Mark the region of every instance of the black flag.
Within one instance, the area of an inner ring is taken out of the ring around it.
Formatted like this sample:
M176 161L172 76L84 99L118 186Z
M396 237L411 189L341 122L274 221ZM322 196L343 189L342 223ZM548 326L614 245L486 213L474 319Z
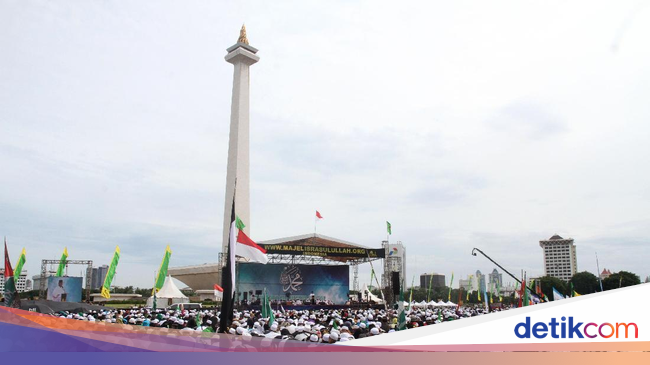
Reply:
M223 292L219 328L219 333L225 333L227 328L232 322L234 305L235 275L235 252L236 230L235 200L233 195L233 199L230 228L228 239L228 248L226 253L226 263L222 270L222 280L221 287L223 288Z

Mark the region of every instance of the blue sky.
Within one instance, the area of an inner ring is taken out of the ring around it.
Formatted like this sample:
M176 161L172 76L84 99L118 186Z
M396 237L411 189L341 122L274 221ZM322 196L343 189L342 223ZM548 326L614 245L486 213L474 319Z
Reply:
M649 274L647 246L650 240L650 171L650 103L650 42L650 8L640 1L592 2L396 2L114 1L0 1L0 235L7 235L13 261L25 246L30 277L39 271L41 258L57 259L66 245L72 259L88 259L107 265L116 244L123 250L116 285L150 286L166 245L171 244L173 266L216 262L220 248L233 66L222 60L245 21L249 39L262 59L251 70L251 237L259 241L313 232L314 209L324 215L318 233L377 248L385 237L385 220L393 224L393 240L402 240L408 251L408 277L434 271L462 278L478 269L488 273L494 266L469 254L477 246L514 272L542 273L542 251L537 242L556 233L576 240L579 270L596 271L594 253L598 251L601 268L633 271L643 278ZM369 280L370 267L360 268L361 284Z

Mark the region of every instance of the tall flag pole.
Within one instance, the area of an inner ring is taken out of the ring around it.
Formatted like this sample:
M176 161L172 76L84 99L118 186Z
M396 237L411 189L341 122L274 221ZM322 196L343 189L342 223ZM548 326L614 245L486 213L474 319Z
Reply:
M452 274L450 282L448 297L448 301L450 301L451 295L452 286L454 277L454 273L452 271Z
M386 221L387 227L387 242L389 242L389 236L392 235L392 227L390 222Z
M601 273L599 268L599 264L597 254L597 252L595 252L596 260L597 264L597 268L598 272L597 271L600 287L601 292L603 292L603 288L602 281Z
M169 263L172 252L169 245L167 245L157 276L152 295L156 296L155 295L163 286L167 275Z
M432 273L430 276L429 274L429 285L427 295L427 304L430 300L430 295L432 287L433 275Z
M26 261L26 253L25 248L23 248L20 256L15 269L14 272L14 281L15 285L17 285L21 275L22 269Z
M316 235L317 222L322 219L323 219L323 217L318 210L315 211L314 226L314 232Z
M235 249L237 233L235 209L235 200L233 197L233 201L231 213L231 222L230 226L228 250L226 253L226 262L222 272L222 280L223 296L220 316L219 333L226 333L226 328L232 324L234 303L235 279L235 270L236 266L235 259Z
M67 247L65 247L60 260L56 275L58 277L64 276L64 270L67 264L67 263L68 254Z
M116 248L109 268L106 275L105 280L101 289L101 296L105 298L110 298L110 287L116 271L116 268L118 264L120 256L120 250L118 245Z
M489 312L489 308L487 292L487 282L485 282L486 285L483 292L484 295L485 309L488 313Z
M377 287L380 292L383 303L384 301L384 305L386 312L388 309L388 308L384 294L383 290L380 285L377 277L375 274L375 280L377 284ZM367 249L368 261L369 262L370 262L372 272L374 273L374 266L371 259L370 261L370 257L369 252Z
M412 284L410 289L409 306L409 310L413 309L411 308L413 300L413 291L415 275L414 275L412 279Z
M473 289L473 275L469 275L469 288L466 295L466 301L469 302L470 291L471 293Z
M4 274L5 278L4 293L4 306L16 308L20 308L20 299L16 289L15 283L14 272L11 265L7 247L6 238L5 236L4 243L5 252Z

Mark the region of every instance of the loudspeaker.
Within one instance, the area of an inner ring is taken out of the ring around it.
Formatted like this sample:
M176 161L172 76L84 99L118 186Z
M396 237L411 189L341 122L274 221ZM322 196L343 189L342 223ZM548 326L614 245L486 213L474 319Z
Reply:
M393 293L394 296L399 296L400 292L400 277L399 272L392 272L391 274L391 278Z

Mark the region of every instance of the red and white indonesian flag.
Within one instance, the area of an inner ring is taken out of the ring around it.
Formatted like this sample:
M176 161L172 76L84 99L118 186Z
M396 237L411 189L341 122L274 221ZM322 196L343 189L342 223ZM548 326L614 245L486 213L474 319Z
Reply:
M323 219L323 218L319 211L317 209L316 212L316 218L319 219Z
M236 249L235 251L237 256L243 257L253 262L258 262L264 264L268 262L267 251L258 245L243 232L244 231L239 230L236 243Z

